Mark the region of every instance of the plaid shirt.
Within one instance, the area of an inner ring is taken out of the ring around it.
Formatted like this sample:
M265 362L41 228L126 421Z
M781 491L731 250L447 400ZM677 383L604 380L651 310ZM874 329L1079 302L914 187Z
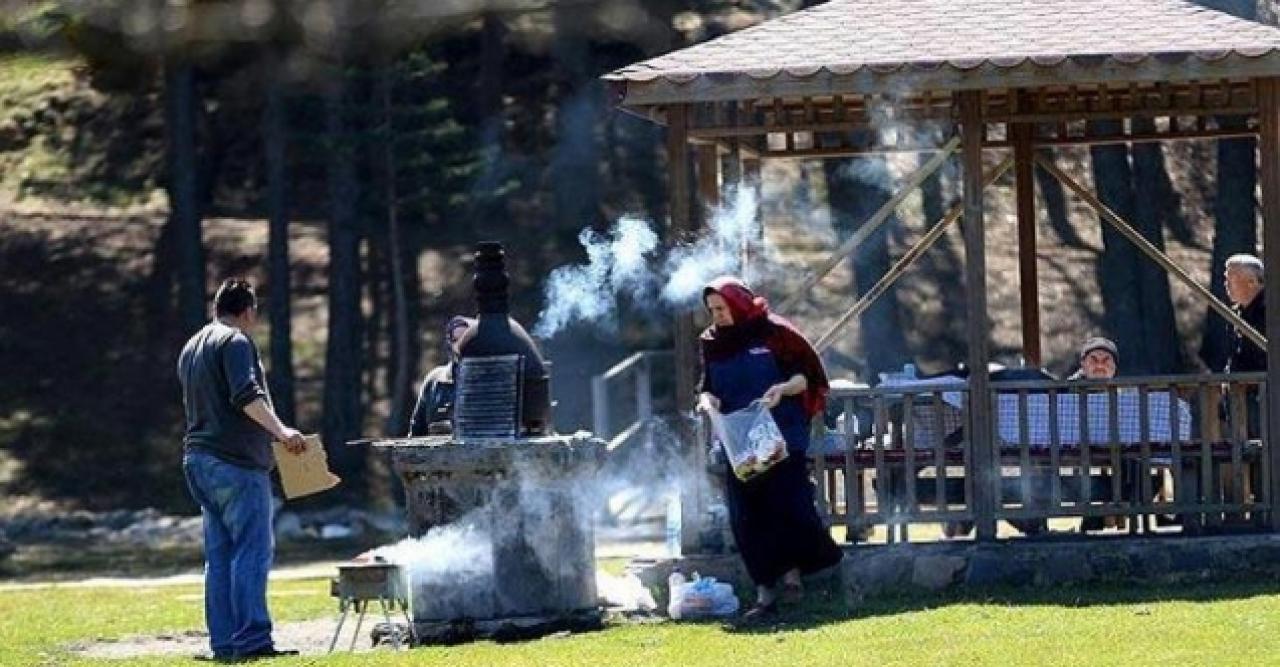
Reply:
M1020 416L1026 422L1026 444L1033 447L1050 447L1051 441L1049 394L1045 393L1026 394L1025 415L1017 393L999 393L997 402L996 427L1001 446L1012 446L1023 442ZM917 449L934 449L939 441L963 428L963 411L966 394L959 391L944 391L941 410L935 407L932 395L917 395L911 411L912 444ZM1178 397L1172 415L1170 408L1171 397L1169 391L1147 391L1146 441L1164 444L1173 440L1175 420L1178 440L1189 441L1192 431L1192 416L1188 402ZM1143 439L1140 395L1135 389L1121 389L1116 392L1115 442L1124 445L1141 443ZM1106 392L1089 393L1085 403L1088 443L1102 446L1112 442L1111 398ZM1081 442L1081 394L1062 392L1056 396L1058 443L1064 447L1077 447ZM830 451L844 448L836 435L836 441L825 443Z

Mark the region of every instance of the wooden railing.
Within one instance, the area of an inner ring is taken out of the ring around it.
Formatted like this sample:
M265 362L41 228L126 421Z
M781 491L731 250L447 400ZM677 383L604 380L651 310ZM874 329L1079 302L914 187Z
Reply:
M992 433L972 439L967 432L968 393L964 382L916 387L833 390L830 400L837 420L830 432L819 426L809 452L819 488L818 510L831 525L843 525L851 542L866 538L875 526L885 526L888 542L909 540L911 527L941 523L947 536L964 535L975 521L1006 520L1025 533L1041 532L1050 518L1128 517L1128 532L1156 532L1152 516L1172 517L1176 525L1166 530L1196 533L1209 529L1261 527L1271 507L1268 441L1265 431L1265 374L1253 374L1143 377L1098 381L1024 381L991 383ZM976 447L988 447L997 470L986 476L974 469ZM977 516L975 507L993 507L992 516ZM989 503L977 502L984 493Z

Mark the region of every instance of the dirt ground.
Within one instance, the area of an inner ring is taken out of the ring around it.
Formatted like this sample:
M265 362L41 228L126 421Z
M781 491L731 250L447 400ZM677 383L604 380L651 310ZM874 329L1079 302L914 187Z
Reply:
M209 655L208 634L202 631L186 631L180 633L132 636L117 640L96 641L73 644L70 648L76 656L100 659L123 659L143 657L192 657ZM321 655L326 653L338 619L336 615L332 617L299 622L277 623L274 627L273 633L277 647L283 649L297 649L304 655ZM371 627L370 617L367 617L355 650L359 652L372 650L367 630ZM349 620L343 629L342 640L336 650L348 650L353 625Z

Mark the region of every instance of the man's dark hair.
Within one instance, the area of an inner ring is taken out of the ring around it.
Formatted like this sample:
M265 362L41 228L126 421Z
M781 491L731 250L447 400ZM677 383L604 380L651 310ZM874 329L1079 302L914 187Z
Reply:
M230 278L223 281L214 298L216 316L241 316L248 308L256 306L256 298L253 286L250 282L242 278Z

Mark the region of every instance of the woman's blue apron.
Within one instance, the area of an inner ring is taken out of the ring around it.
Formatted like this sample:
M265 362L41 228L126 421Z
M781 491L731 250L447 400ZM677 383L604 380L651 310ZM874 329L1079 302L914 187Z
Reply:
M760 398L770 386L790 379L782 375L773 353L763 343L747 347L734 357L709 363L710 392L721 400L720 411L725 414L743 409L753 401ZM784 396L771 413L787 444L789 454L804 454L809 442L809 425L800 396Z

